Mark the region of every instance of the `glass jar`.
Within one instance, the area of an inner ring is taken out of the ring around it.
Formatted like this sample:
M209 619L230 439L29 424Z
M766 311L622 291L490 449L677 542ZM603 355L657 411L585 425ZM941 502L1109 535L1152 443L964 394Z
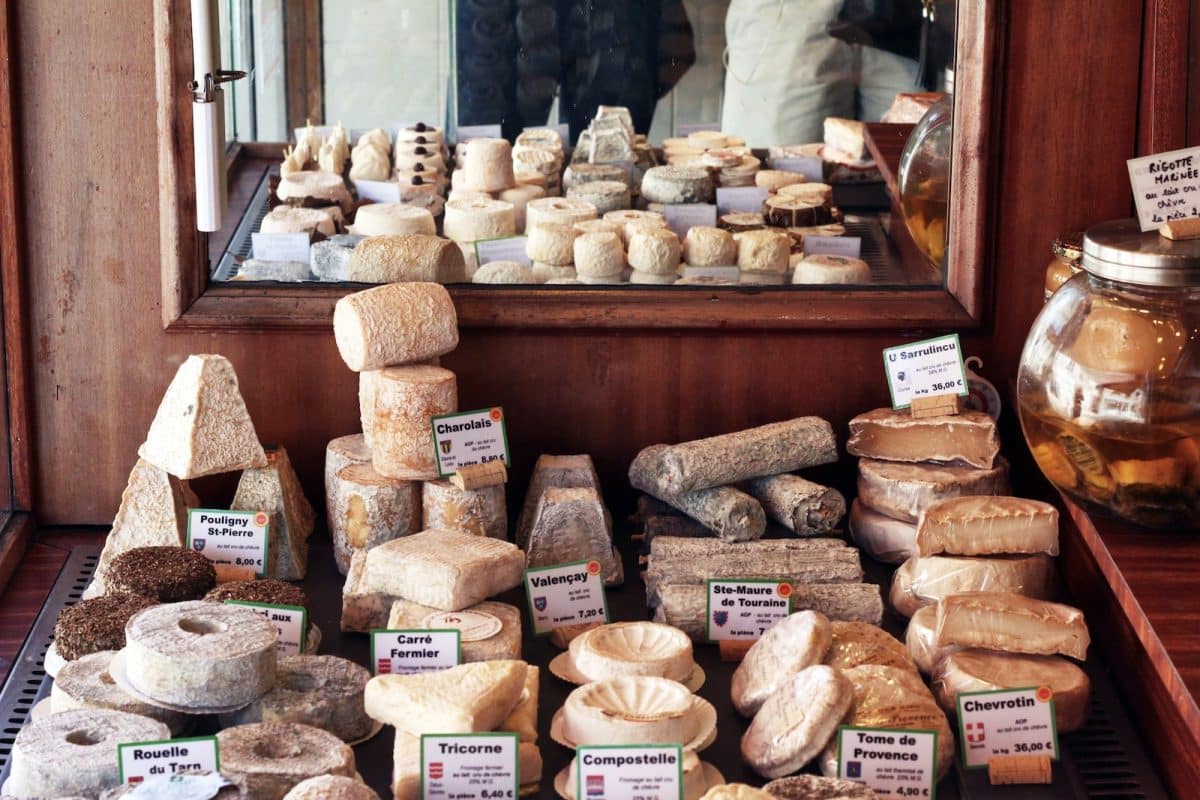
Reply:
M1052 246L1054 256L1047 268L1045 282L1045 295L1046 301L1068 280L1081 270L1083 232L1075 232L1056 239Z
M1089 511L1105 513L1148 527L1196 529L1200 522L1200 241L1170 241L1153 232L1141 233L1136 220L1121 220L1094 226L1083 236L1083 272L1068 280L1051 297L1031 328L1021 358L1017 384L1020 417L1025 437L1041 470L1051 482Z
M898 171L898 188L906 225L917 248L936 268L942 265L948 242L947 211L949 196L949 180L952 110L952 97L946 96L930 107L910 135L901 154Z

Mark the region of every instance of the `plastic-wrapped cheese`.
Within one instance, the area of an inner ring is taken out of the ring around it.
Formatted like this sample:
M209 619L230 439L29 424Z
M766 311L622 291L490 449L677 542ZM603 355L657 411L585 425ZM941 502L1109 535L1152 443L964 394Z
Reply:
M897 612L910 617L918 608L935 603L949 595L965 592L1012 592L1038 599L1052 596L1055 585L1054 564L1051 558L1042 554L982 558L947 556L913 557L900 566L894 574L889 595L890 602Z
M917 550L923 556L941 553L968 555L1043 553L1053 556L1058 554L1059 515L1057 509L1045 502L1015 497L959 497L936 503L923 510L918 523Z
M1008 652L1041 655L1061 654L1085 661L1090 637L1082 611L1069 606L1035 599L1012 593L979 591L959 593L942 598L938 605L936 640L939 645L953 644L965 647L977 647Z
M998 456L994 467L982 469L961 464L915 464L864 458L859 461L857 488L859 501L870 509L898 520L916 523L922 510L935 503L962 496L1007 494L1009 490L1008 462Z
M853 501L849 516L849 528L853 541L864 553L878 561L891 564L900 564L915 554L916 525L877 512L865 505L860 498Z
M938 663L949 654L962 649L953 645L938 646L936 642L936 628L937 606L935 604L920 608L912 616L907 627L905 637L905 646L921 673L928 675L932 674Z

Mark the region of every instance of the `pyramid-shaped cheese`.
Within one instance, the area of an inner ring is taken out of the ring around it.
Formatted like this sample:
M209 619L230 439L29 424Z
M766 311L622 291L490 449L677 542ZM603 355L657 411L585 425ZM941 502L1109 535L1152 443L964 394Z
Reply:
M304 495L286 450L281 446L273 446L266 451L267 466L243 470L231 507L232 510L267 512L270 516L269 531L268 575L285 580L299 580L305 578L308 556L308 539L314 528L314 511Z
M237 378L230 361L219 355L191 355L180 367L164 395L145 441L137 452L142 458L180 479L186 479L268 465L239 389Z
M549 488L572 488L591 487L599 493L601 485L591 456L586 454L561 456L542 454L538 458L531 476L517 524L515 541L519 548L525 549L542 493Z
M600 564L605 585L619 585L623 580L622 564L613 549L611 523L598 492L592 488L548 488L541 495L526 546L527 568L557 565L582 560L597 560Z
M505 721L518 703L525 688L527 665L523 661L501 660L466 664L439 671L405 675L379 675L368 681L364 695L365 711L373 719L415 736L432 733L467 733L492 731Z
M149 546L184 546L187 527L187 511L189 507L198 507L199 501L186 483L140 458L130 474L118 511L106 540L96 569L93 595L104 594L104 572L116 557L131 549Z

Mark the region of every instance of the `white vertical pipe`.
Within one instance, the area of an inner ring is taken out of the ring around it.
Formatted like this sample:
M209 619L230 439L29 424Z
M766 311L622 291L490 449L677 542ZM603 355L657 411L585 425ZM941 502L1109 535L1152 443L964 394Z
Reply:
M207 232L219 231L223 210L226 206L223 149L224 110L222 93L218 88L211 97L193 100L194 154L196 193L197 230ZM215 0L192 0L193 73L199 95L203 96L208 85L209 76L215 76L219 63L217 6Z

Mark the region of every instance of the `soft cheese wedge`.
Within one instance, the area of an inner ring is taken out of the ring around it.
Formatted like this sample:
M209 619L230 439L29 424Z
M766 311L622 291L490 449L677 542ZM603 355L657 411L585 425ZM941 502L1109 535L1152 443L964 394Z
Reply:
M850 435L846 448L849 454L866 458L904 462L962 462L981 469L993 469L999 454L1000 443L995 421L985 412L966 411L954 416L926 418L913 418L908 411L881 408L860 415L849 421Z
M1058 553L1059 515L1056 508L1045 502L1017 497L958 497L935 503L922 512L918 523L917 548L919 556L947 553L961 555L1022 554L1043 553L1055 557Z
M524 661L506 660L466 664L440 671L405 675L379 675L368 681L364 695L365 709L372 718L415 736L428 733L467 733L492 731L507 719L520 700L525 687L527 667Z
M1063 654L1081 661L1086 659L1090 638L1083 613L1078 609L1066 605L1033 599L1012 593L986 592L970 592L945 596L938 604L936 639L938 646L955 645L1018 653L1041 655Z
M790 615L777 623L752 645L733 675L731 690L733 705L744 716L754 716L766 701L797 672L821 662L829 649L832 639L832 628L829 620L825 615L812 611L801 611Z

